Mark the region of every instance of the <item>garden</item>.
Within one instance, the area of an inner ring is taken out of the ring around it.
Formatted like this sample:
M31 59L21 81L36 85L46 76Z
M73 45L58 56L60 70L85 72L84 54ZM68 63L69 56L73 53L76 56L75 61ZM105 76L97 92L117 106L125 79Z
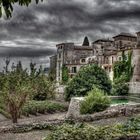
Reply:
M79 115L77 118L67 117L62 118L62 120L53 122L54 120L47 122L31 124L25 125L20 127L21 132L27 132L33 130L40 130L45 129L49 130L49 135L43 140L69 140L67 139L75 140L79 140L83 139L88 140L100 140L98 139L107 140L112 140L132 138L139 138L140 132L140 120L139 116L140 110L139 111L140 105L128 106L124 104L129 104L128 95L128 87L127 82L129 82L131 78L133 72L133 68L130 62L131 56L131 52L127 61L123 55L123 62L117 62L114 66L114 79L113 83L109 78L105 71L97 65L95 64L82 67L78 73L71 79L68 78L67 71L66 67L63 67L63 84L65 84L64 99L58 102L55 97L56 97L56 83L52 80L52 76L45 76L41 66L38 70L35 67L36 65L32 63L30 65L30 72L27 71L27 69L23 69L20 61L13 70L9 70L8 67L10 62L6 60L6 65L4 69L3 73L0 74L0 90L0 113L9 118L17 124L19 118L29 118L33 116L40 116L44 114L49 115L49 114L62 113L68 114L71 106L69 106L69 111L66 103L71 103L72 99L81 97L82 99L78 104L76 103L72 109L74 112L78 110ZM111 124L103 126L96 126L92 125L92 122L103 119L108 119L114 117L120 117L124 116L129 119L127 122ZM15 125L12 130L15 132L19 132L18 124L15 130ZM136 116L133 119L132 116ZM121 67L123 69L120 71ZM124 67L126 69L123 71ZM78 107L75 109L76 105Z
M13 121L13 123L17 123L19 118L25 117L29 117L32 115L36 116L40 114L52 114L58 112L66 112L68 107L60 102L52 102L55 101L55 82L51 81L48 76L45 75L43 70L41 66L39 69L36 69L36 64L32 63L30 63L30 72L27 71L27 69L23 69L22 64L21 62L17 62L19 63L13 68L9 68L10 61L6 59L4 69L2 73L0 73L0 113L2 114Z

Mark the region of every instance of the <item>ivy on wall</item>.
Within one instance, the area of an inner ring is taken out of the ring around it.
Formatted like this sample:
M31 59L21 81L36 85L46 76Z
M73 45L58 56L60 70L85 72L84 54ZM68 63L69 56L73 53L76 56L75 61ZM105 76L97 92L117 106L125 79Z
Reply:
M133 71L134 67L133 67L131 62L132 58L132 52L131 50L128 54L128 60L127 57L124 53L123 51L122 54L122 61L119 61L115 63L113 68L114 74L114 79L119 78L123 75L127 76L126 77L126 82L129 82L130 81L133 74Z
M128 54L128 57L126 56L124 52L122 52L122 61L119 61L115 63L113 68L114 74L113 85L113 89L112 91L113 95L127 95L129 91L129 88L127 83L130 82L131 78L132 78L134 66L133 68L131 60L132 60L132 52L131 50Z
M69 79L68 70L68 69L64 64L62 67L62 83L67 83Z

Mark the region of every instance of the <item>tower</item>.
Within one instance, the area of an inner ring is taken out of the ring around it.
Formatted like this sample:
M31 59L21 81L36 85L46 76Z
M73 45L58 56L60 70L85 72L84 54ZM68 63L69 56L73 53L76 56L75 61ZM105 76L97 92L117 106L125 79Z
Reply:
M140 104L140 32L138 32L137 35L137 43L136 47L133 49L132 62L133 67L134 65L133 75L131 80L129 84L129 88L130 100L132 101L139 102Z

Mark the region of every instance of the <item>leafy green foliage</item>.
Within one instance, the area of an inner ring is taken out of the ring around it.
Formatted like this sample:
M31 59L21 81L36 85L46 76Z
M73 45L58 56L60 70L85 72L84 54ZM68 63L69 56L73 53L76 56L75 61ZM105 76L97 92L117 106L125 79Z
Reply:
M1 86L0 92L3 97L6 108L8 113L10 114L13 121L15 124L17 121L17 119L20 115L20 111L27 99L29 95L32 91L31 83L29 77L26 72L26 70L23 70L19 62L16 67L13 71L6 71L6 74L3 74L0 76Z
M69 124L64 124L61 126L57 127L57 129L55 130L47 136L45 140L106 140L121 139L125 140L126 139L130 136L132 136L134 139L134 136L139 136L140 134L140 130L139 126L140 124L139 120L138 120L128 122L128 124L132 124L132 128L130 125L129 127L131 127L131 132L130 129L125 129L128 128L126 125L127 123L125 124L119 124L114 126L110 125L111 126L96 127L90 126L92 125L78 123L73 125Z
M102 90L108 94L110 94L111 88L112 88L111 84L111 80L110 82L109 78L106 73L103 69L96 65L89 65L87 66L86 66L82 68L81 69L77 74L68 84L65 90L65 98L66 100L70 100L71 97L76 96L83 96L87 95L87 92L92 90L93 86L96 87L97 87Z
M34 90L33 90L32 94L32 98L35 100L42 100L51 99L55 97L55 91L54 93L55 86L54 88L54 83L48 79L49 78L45 76L41 66L40 67L38 71L36 68L36 64L34 63L30 63L30 74L29 76Z
M128 60L127 61L126 56L123 51L122 56L123 60L115 63L114 66L113 70L114 72L113 90L112 90L113 95L127 95L129 90L129 88L127 82L129 82L131 80L133 73L134 66L133 68L131 63L132 57L132 52L129 52L128 56Z
M64 65L62 67L62 82L65 84L68 82L69 78L68 72L68 68Z
M112 140L119 132L119 130L114 127L104 126L106 127L93 127L88 125L82 124L68 125L70 124L65 124L57 128L54 132L47 136L48 137L44 140Z
M36 101L32 100L34 101L30 101L25 104L22 110L22 114L26 116L29 116L30 114L33 115L37 115L37 113L41 113L43 114L48 113L52 113L56 112L60 111L58 112L63 112L67 110L67 107L61 104L57 103L52 103L48 101Z
M43 75L41 75L37 77L33 85L34 85L34 90L35 88L33 95L33 99L36 100L40 100L53 99L55 97L55 93L54 91L55 87L54 83L48 80L48 78Z
M51 69L51 71L49 71L48 78L49 80L53 82L54 81L55 83L56 77L56 69Z
M114 79L113 84L112 95L119 96L128 95L129 88L127 83L126 80L127 82L127 77L124 75L122 75L118 78Z
M122 56L123 60L115 63L113 68L114 74L114 79L119 78L123 75L127 76L126 77L126 81L130 81L130 80L132 76L134 67L133 69L131 61L132 59L132 52L129 52L128 57L128 61L126 58L126 54L125 56L124 52L122 52Z
M129 132L131 134L135 133L140 134L140 118L132 118L129 120L124 124L123 123L122 130L125 132Z
M87 114L93 114L91 113L102 111L106 109L106 108L110 106L111 101L108 96L106 96L104 92L97 88L94 88L92 91L88 92L88 96L86 96L84 100L81 104L80 106L80 110L81 114L85 114L89 113Z
M0 18L2 15L2 10L3 8L7 17L8 18L12 17L13 8L13 4L16 4L17 3L22 6L27 6L33 1L31 0L0 0ZM38 4L39 1L44 1L42 0L36 0L34 1Z
M6 111L8 115L9 113L10 114L12 119L15 124L20 116L21 110L25 103L33 98L39 100L43 100L54 97L54 87L52 83L47 79L42 70L42 66L38 71L35 67L36 65L32 63L30 65L30 73L27 72L27 69L23 69L21 62L20 62L15 66L11 68L11 70L7 69L9 68L10 61L8 60L6 60L6 65L4 68L4 69L3 73L0 73L0 108L2 113L5 114Z

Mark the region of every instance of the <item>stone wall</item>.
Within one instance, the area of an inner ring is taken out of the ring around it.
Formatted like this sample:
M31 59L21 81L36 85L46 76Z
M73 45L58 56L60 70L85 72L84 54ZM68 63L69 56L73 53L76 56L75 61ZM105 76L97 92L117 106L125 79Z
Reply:
M123 116L131 116L135 114L140 113L140 104L132 104L118 105L114 105L108 108L107 110L100 112L92 114L81 115L80 112L80 104L84 98L72 98L70 104L68 112L66 116L67 119L74 119L82 121L93 121L103 119L116 117Z
M69 107L68 112L66 116L66 118L78 118L80 115L80 104L82 100L83 102L84 98L82 97L74 97L73 99L72 97Z

